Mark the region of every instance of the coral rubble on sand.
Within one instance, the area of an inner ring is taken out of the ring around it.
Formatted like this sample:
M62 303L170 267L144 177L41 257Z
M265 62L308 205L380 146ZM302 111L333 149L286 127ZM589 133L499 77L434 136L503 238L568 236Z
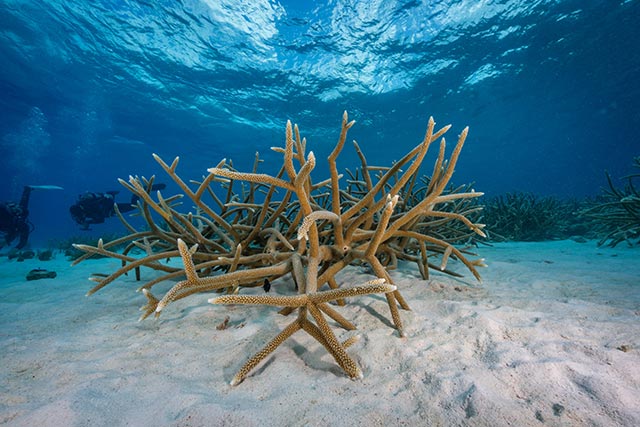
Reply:
M252 173L239 172L225 159L211 169L201 182L185 182L177 175L178 157L169 165L156 155L155 159L184 193L166 197L158 190L155 200L148 191L155 180L136 177L120 182L139 198L137 209L146 221L149 229L138 231L119 215L131 234L111 242L75 246L86 253L76 263L96 254L120 259L124 266L111 274L92 277L98 283L88 294L92 294L131 270L136 270L138 280L141 266L164 272L160 276L145 283L141 288L148 301L142 309L144 318L153 313L157 316L169 303L196 293L216 291L226 294L209 300L213 304L262 304L282 307L280 314L295 314L296 318L241 368L231 383L239 383L259 362L296 331L303 330L323 345L350 377L361 377L361 371L345 350L353 341L339 342L325 315L347 330L356 328L328 303L344 305L347 298L374 293L384 294L394 326L402 337L403 329L399 308L410 308L388 273L401 260L416 262L423 278L427 278L429 267L450 274L458 274L448 268L449 259L459 259L478 280L477 266L483 266L483 259L468 259L469 252L452 245L474 234L484 236L483 225L469 220L478 209L464 202L483 195L466 187L447 188L469 129L463 129L449 159L445 158L445 135L450 125L435 131L435 122L431 118L423 141L389 167L369 166L359 146L354 144L362 165L351 176L347 187L341 189L336 161L344 146L348 131L354 123L344 112L339 140L328 158L330 178L313 183L310 174L317 160L296 127L287 122L285 147L272 148L283 156L283 164L275 175L258 173L259 160L257 154ZM290 274L298 291L291 295L242 295L242 288L262 286ZM364 284L341 285L335 277L340 271L352 264L366 264L377 277ZM430 177L420 179L418 172L430 145L440 139L438 156ZM152 295L153 287L164 280L182 278L162 298ZM196 213L178 212L179 201L186 196L196 206ZM182 257L184 268L172 267L160 261ZM133 248L142 248L145 256L133 256ZM112 249L124 243L124 250L117 252Z

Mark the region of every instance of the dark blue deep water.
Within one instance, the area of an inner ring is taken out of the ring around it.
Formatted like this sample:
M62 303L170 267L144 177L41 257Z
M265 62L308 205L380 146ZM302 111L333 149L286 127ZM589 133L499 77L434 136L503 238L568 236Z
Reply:
M223 158L232 158L237 169L249 170L256 151L261 152L263 172L276 172L282 158L268 147L283 144L286 119L297 122L319 160L327 156L337 138L343 109L357 122L349 137L358 141L371 164L388 165L420 141L430 114L441 124L452 123L454 135L469 124L471 132L452 181L460 184L475 181L475 188L492 196L515 190L570 198L597 195L605 184L605 169L616 179L631 172L632 157L640 154L640 2L636 0L405 1L399 0L272 1L204 0L108 0L74 1L1 0L0 9L0 200L18 200L24 184L52 184L64 187L64 192L36 191L31 198L32 245L80 233L67 211L80 192L119 190L118 176L163 174L150 155L157 152L168 161L181 155L180 173L185 179L198 178ZM354 169L359 163L352 147L347 145L338 166ZM93 228L98 233L121 229L117 218ZM315 175L324 179L328 168L320 160ZM129 195L123 188L118 201L126 201Z

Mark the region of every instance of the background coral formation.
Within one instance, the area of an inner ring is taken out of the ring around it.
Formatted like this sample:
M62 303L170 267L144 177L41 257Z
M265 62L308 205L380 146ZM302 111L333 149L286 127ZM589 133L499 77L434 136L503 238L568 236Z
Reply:
M553 196L542 197L531 193L517 192L512 192L483 201L482 221L486 223L487 234L492 241L539 241L565 239L578 235L589 235L592 227L588 219L579 215L586 205L587 201L561 199Z
M80 262L95 253L122 260L122 268L108 275L97 275L91 279L98 283L88 294L94 293L133 269L139 279L141 267L163 272L140 287L147 299L142 318L159 314L172 302L200 292L217 292L225 295L209 300L215 304L262 304L282 307L280 314L295 314L295 319L242 367L231 382L236 385L262 360L293 333L303 330L320 343L350 377L361 377L360 369L346 351L353 338L341 342L333 330L333 322L348 330L356 328L334 306L344 304L352 297L379 292L385 296L394 328L403 336L403 323L398 309L410 309L388 272L402 260L416 263L423 278L428 277L430 268L457 275L449 266L449 260L458 260L479 280L478 268L484 260L468 258L469 253L451 243L467 240L472 234L484 236L482 224L472 221L480 208L466 202L482 195L466 186L447 189L469 129L462 130L448 159L444 135L450 126L437 130L431 118L423 141L389 167L370 166L359 145L353 142L361 163L349 176L346 186L340 184L344 177L338 174L337 160L345 144L348 130L353 126L345 111L338 141L328 158L330 177L315 183L310 177L317 160L296 127L287 122L285 147L273 147L284 159L276 174L259 173L260 160L257 153L252 173L236 171L231 161L222 160L199 181L185 182L177 173L179 158L168 164L155 154L155 160L183 192L167 196L158 191L155 195L148 194L154 180L131 176L123 185L139 197L138 212L146 221L147 229L138 231L119 215L130 232L128 236L106 243L100 240L97 246L76 245L85 255L75 262ZM336 274L353 264L366 265L373 275L365 284L340 284ZM420 167L431 144L439 140L437 159L428 178L420 178ZM243 289L262 287L268 284L276 288L273 295L244 294ZM155 297L156 284L182 278L161 297ZM185 197L195 210L184 214L178 210ZM184 266L176 267L163 261L179 256ZM277 280L290 276L296 289L287 286L288 280ZM124 251L113 251L116 246L125 244ZM144 252L142 256L134 256L136 247Z
M606 173L608 187L599 198L595 201L593 206L582 213L594 219L598 231L602 236L597 244L615 246L621 242L625 241L631 245L640 242L640 194L633 181L640 177L640 171L624 177L626 184L622 189L615 186L610 175ZM633 162L634 168L640 170L640 157L634 157Z

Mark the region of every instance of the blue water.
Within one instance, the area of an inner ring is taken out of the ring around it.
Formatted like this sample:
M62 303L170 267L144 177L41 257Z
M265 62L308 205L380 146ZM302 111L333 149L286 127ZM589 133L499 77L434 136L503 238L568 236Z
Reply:
M452 123L454 136L468 124L471 132L452 181L459 183L475 182L475 188L492 196L514 190L566 197L596 195L605 184L605 169L617 178L631 172L631 158L640 154L640 5L638 0L406 1L378 0L304 1L168 0L126 1L1 0L0 13L0 200L17 200L24 184L55 184L66 188L60 192L35 192L31 198L32 244L80 233L67 211L80 192L120 189L117 177L155 174L167 181L150 154L156 152L168 161L179 154L181 176L197 179L223 158L232 158L237 169L249 170L257 150L265 161L261 171L274 173L280 166L280 156L268 148L283 143L286 119L296 122L318 158L326 157L337 139L343 109L357 122L349 137L358 141L372 164L387 165L420 141L430 114L441 124ZM340 159L339 168L354 168L360 163L350 145ZM116 218L93 228L98 233L121 229ZM320 160L315 175L324 179L328 168ZM128 201L129 195L123 188L118 201Z

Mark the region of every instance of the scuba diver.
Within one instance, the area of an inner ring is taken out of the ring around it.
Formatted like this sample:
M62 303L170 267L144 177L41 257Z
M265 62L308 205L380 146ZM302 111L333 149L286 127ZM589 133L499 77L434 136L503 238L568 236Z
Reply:
M78 224L82 230L89 230L89 224L99 224L104 223L105 219L116 215L115 206L117 206L119 212L124 213L134 210L138 200L138 196L133 194L130 203L115 203L115 196L119 191L109 191L103 193L87 192L78 196L77 202L69 208L70 213L74 221ZM151 191L165 189L166 184L156 184L152 186Z
M52 189L61 190L62 187L47 185L38 186L28 185L23 188L23 192L19 203L11 202L6 202L0 203L0 234L4 236L4 241L0 240L0 249L6 245L10 245L13 240L20 238L15 249L21 249L25 247L28 241L28 237L34 228L32 223L28 219L29 212L28 207L31 191L34 189Z

